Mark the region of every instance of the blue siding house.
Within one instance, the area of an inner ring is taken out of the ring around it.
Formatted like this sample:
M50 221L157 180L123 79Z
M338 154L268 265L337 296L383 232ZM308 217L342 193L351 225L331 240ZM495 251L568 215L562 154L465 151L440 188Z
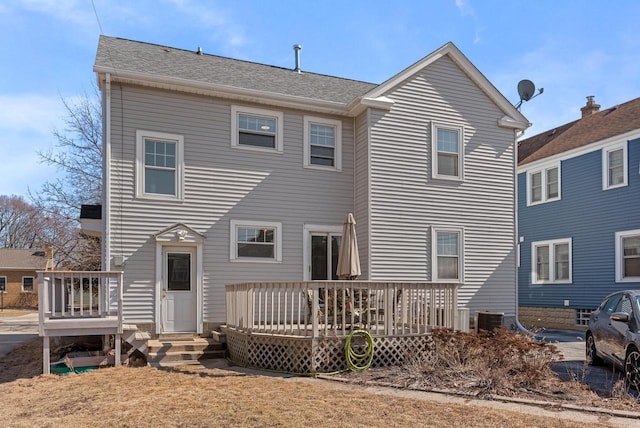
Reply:
M589 313L596 308L604 296L617 290L640 288L640 98L601 111L592 97L587 97L587 104L581 109L583 118L518 142L518 230L519 252L518 284L519 319L527 328L586 328Z

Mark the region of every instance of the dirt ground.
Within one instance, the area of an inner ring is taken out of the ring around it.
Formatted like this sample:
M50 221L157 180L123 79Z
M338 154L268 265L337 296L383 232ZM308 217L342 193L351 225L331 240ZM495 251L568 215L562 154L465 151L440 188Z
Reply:
M41 375L41 340L35 339L0 359L0 394L3 404L0 408L0 418L4 427L33 426L43 427L64 425L79 426L179 426L296 427L304 425L342 427L364 426L373 427L406 426L469 427L583 427L585 421L540 416L492 407L477 406L472 400L442 402L372 393L357 383L382 376L386 379L403 379L392 372L372 370L351 376L350 383L324 382L317 380L243 373L229 370L185 367L170 370L147 367L130 367L108 368L68 376ZM597 425L608 426L605 417Z

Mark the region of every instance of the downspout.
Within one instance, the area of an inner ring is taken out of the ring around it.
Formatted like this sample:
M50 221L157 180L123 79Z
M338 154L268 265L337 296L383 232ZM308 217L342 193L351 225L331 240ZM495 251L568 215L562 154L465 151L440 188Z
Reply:
M514 244L516 261L515 266L515 294L515 324L518 331L533 335L533 333L529 332L521 323L519 320L519 274L520 250L518 223L518 171L517 167L518 161L518 130L514 128L514 210Z
M110 233L111 229L110 225L111 216L109 204L111 195L110 188L111 143L111 78L110 73L106 73L105 78L104 101L103 124L104 128L103 133L103 198L102 203L103 239L102 245L103 247L103 254L102 269L106 271L111 271L111 266Z

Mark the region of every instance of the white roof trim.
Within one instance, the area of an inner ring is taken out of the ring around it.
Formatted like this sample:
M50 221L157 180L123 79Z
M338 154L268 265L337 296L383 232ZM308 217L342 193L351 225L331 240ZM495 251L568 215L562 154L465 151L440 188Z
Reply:
M363 99L370 98L377 98L383 95L392 88L413 75L446 55L448 55L469 77L505 114L513 119L512 123L521 125L523 127L515 129L526 129L530 124L526 117L515 108L489 81L462 53L451 41L443 46L381 84L368 93L363 96Z
M197 242L201 242L205 239L204 235L187 226L182 223L177 223L166 228L165 228L153 235L157 242L170 242L174 241L179 242L187 242L192 243Z
M566 151L547 157L535 161L529 162L517 168L517 174L522 173L532 169L539 169L541 165L545 165L549 163L555 163L573 158L595 151L600 150L605 147L617 143L626 142L640 138L640 128L623 134L619 134L608 138L591 143L587 145Z
M518 121L511 117L506 115L498 120L498 126L502 127L507 128L522 130L526 129L528 127L532 124L528 122L522 122Z

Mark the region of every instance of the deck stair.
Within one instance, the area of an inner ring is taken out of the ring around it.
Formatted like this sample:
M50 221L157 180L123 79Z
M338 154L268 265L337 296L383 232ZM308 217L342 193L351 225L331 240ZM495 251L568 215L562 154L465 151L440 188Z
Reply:
M171 335L161 335L156 339L147 341L148 351L148 361L151 366L166 366L186 364L201 364L203 360L220 359L226 357L226 344L220 343L217 339L209 337L195 337L192 335L173 334Z
M122 337L124 341L131 345L131 347L127 353L129 358L136 350L140 352L146 357L148 353L148 349L147 342L151 337L149 333L144 331L140 331L135 324L123 324L123 333Z

